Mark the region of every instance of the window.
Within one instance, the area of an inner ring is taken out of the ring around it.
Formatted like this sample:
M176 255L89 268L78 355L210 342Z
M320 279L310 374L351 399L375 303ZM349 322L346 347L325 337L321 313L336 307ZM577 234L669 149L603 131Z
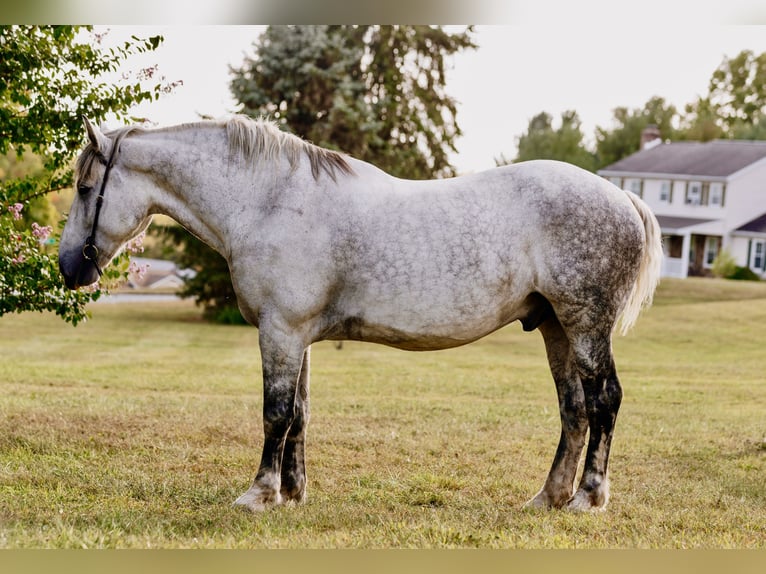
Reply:
M643 180L639 179L625 179L625 188L640 197L642 197L643 185Z
M723 207L724 203L724 185L721 183L711 183L709 189L708 205L715 207Z
M611 177L610 176L609 181L616 186L622 188L622 178L618 177Z
M705 243L705 257L704 262L706 267L711 267L718 254L720 246L720 237L707 237Z
M766 270L766 241L760 240L754 240L752 246L750 267L755 270Z
M659 198L660 202L667 203L672 203L672 182L665 180L660 182L660 194Z
M681 259L683 255L683 236L671 235L667 235L662 238L663 249L666 257Z
M687 186L686 195L686 205L701 205L702 195L702 182L688 182Z

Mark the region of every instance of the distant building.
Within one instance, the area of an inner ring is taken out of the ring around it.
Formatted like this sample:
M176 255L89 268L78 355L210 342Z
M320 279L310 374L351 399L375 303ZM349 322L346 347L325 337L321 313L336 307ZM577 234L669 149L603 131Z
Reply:
M133 289L171 291L177 291L183 287L185 278L194 276L196 272L190 269L179 269L174 262L165 260L136 257L131 257L131 261L136 263L139 267L146 268L142 274L131 272L128 275L127 287Z
M655 214L662 229L665 256L663 266L663 276L680 277L708 274L714 260L723 248L729 251L739 266L748 267L761 277L766 279L766 141L717 140L708 142L662 142L656 129L643 133L641 150L598 171L600 175L643 198Z

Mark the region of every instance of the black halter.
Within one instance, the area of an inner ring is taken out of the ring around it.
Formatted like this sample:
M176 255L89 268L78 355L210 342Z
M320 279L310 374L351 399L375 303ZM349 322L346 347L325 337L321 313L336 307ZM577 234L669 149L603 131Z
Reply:
M85 259L92 262L100 278L103 274L98 262L99 251L95 243L95 236L104 196L105 190L110 172L113 165L118 145L116 141L113 144L108 161L99 151L96 156L103 165L105 165L105 170L96 203L96 207L91 232L86 239L82 249L82 253Z

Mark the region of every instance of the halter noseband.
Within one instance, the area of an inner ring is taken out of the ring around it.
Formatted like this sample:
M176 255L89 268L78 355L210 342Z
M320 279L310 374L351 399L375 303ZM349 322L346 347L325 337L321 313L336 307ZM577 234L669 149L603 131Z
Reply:
M99 251L95 243L95 236L103 201L106 186L111 169L113 165L118 145L117 140L113 144L108 160L98 151L96 156L101 163L106 166L96 203L96 207L91 232L85 241L82 250L83 257L92 262L100 278L103 274L98 262Z

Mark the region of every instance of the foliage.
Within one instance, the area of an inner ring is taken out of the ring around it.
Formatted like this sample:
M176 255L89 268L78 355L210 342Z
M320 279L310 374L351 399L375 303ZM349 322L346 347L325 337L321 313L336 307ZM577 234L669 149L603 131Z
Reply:
M721 278L729 278L735 271L737 266L736 261L732 254L727 249L722 249L716 257L712 264L712 268L711 269L714 276Z
M720 124L720 120L715 107L711 102L709 97L698 97L696 101L685 106L685 116L680 119L680 128L678 132L678 139L682 139L703 142L724 137L724 132Z
M578 114L570 110L561 114L561 124L557 129L553 128L551 115L543 111L530 120L527 132L519 137L517 143L518 153L515 162L536 159L553 159L568 162L588 170L594 170L595 157L585 147L581 124ZM501 158L495 162L500 164L509 163Z
M355 157L372 163L396 176L417 179L454 175L447 156L461 132L456 121L456 103L446 92L446 66L448 57L463 49L474 48L470 28L461 33L448 33L440 27L422 26L321 26L269 26L256 43L254 56L232 71L231 89L245 113L255 117L265 115L277 121L282 128L321 146L341 150ZM225 261L212 250L201 245L190 234L175 235L170 240L194 253L197 258L192 261L199 274L187 283L184 293L205 305L207 316L220 316L229 322L235 315L236 301Z
M613 110L613 121L614 127L607 129L600 127L596 127L596 148L597 164L599 168L617 161L639 150L641 133L650 124L656 125L659 129L663 139L673 139L676 134L673 124L677 117L677 110L673 105L669 104L662 97L656 96L649 99L642 108L638 108L631 110L625 107L618 107Z
M712 265L712 271L714 276L725 279L752 281L761 281L760 277L748 267L738 266L734 258L728 250L721 250Z
M758 124L763 120L766 107L766 52L756 56L751 50L744 50L732 58L726 57L712 75L709 86L709 98L719 119L723 132L728 135L733 133L738 126L746 125L753 126Z
M29 169L6 170L0 184L0 292L3 298L0 315L13 311L52 310L74 325L86 317L84 304L98 297L99 292L73 292L66 289L58 271L57 256L50 242L41 242L29 225L22 225L15 215L23 211L27 223L48 224L50 215L40 215L40 195L70 186L72 182L71 160L83 143L82 115L98 121L110 116L127 121L130 107L145 100L155 99L169 87L158 84L151 88L144 88L143 83L152 77L154 69L143 70L137 74L123 73L123 81L114 83L100 80L101 76L119 71L123 63L132 55L156 49L162 41L161 35L142 40L136 37L112 49L100 48L101 36L94 34L90 26L1 26L0 31L0 154L6 167L13 162L9 158L15 156L17 167L27 162Z
M748 267L736 266L732 273L726 276L727 279L735 280L756 281L761 281L761 278L753 271Z

